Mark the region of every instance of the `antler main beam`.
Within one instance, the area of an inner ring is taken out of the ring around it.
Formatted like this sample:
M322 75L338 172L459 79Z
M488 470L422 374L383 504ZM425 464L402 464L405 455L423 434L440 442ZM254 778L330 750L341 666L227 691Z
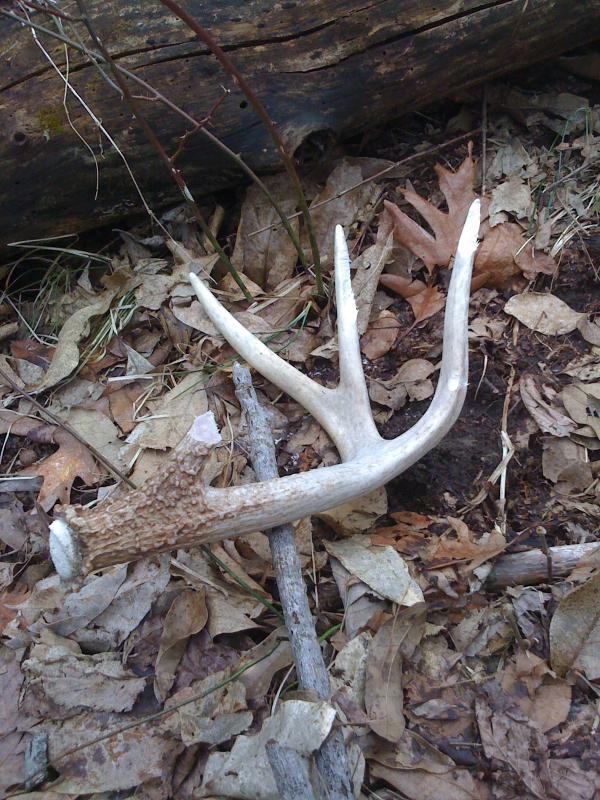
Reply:
M479 200L470 207L458 245L446 303L442 365L435 395L426 413L412 428L394 440L382 440L373 422L360 353L356 305L351 285L349 256L342 228L337 226L335 234L335 278L340 376L340 383L334 390L317 384L287 363L246 330L215 298L201 280L192 273L189 278L204 310L229 343L251 366L306 408L330 435L343 459L341 464L264 482L221 489L204 486L199 478L204 457L220 438L211 412L200 416L166 464L139 489L90 511L74 505L64 508L64 518L51 523L50 550L58 573L66 579L107 566L176 547L193 546L272 527L323 511L374 490L406 470L436 445L454 424L465 400L468 372L468 341L467 334L470 281L480 219Z

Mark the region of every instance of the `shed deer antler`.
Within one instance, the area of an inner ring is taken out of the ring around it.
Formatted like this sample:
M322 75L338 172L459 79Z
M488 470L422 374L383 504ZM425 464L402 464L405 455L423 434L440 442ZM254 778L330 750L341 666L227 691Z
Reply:
M247 363L305 407L330 435L341 456L343 463L273 480L221 489L203 485L199 477L204 455L221 439L211 412L200 416L163 467L139 489L90 511L74 505L64 508L64 519L51 523L50 552L59 575L65 579L167 549L197 545L272 527L332 508L378 488L400 474L438 444L459 416L466 394L468 371L468 310L471 274L480 220L479 200L470 207L457 249L446 305L442 365L435 395L426 413L411 429L393 440L382 440L373 421L361 360L357 322L357 310L351 284L349 257L342 227L335 227L335 274L340 380L335 390L319 385L288 364L245 329L214 297L201 280L191 273L190 280L201 304L216 327Z

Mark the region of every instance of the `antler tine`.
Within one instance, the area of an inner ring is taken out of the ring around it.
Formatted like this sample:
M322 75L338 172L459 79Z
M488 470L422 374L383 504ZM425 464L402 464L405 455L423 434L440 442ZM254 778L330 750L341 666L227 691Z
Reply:
M335 229L334 252L335 281L340 380L339 385L335 391L338 399L337 419L346 423L341 454L344 461L353 456L363 448L381 439L374 423L362 363L357 323L358 313L351 282L349 253L343 228L338 224Z
M388 442L378 436L369 411L370 429L364 423L367 401L356 327L356 307L350 286L349 265L342 232L337 232L336 263L338 301L341 383L335 390L319 386L288 365L245 330L212 296L196 276L191 276L192 283L211 320L251 365L305 406L328 431L340 450L342 464L253 484L217 489L203 485L201 479L203 458L220 438L211 412L199 417L177 449L141 488L91 510L69 505L63 511L66 520L56 520L51 524L50 548L58 573L66 578L164 550L201 544L272 527L323 511L372 491L403 472L437 444L456 420L465 398L468 372L468 340L467 329L470 279L479 226L479 201L472 203L459 242L446 305L443 360L437 389L428 411L409 431ZM357 392L358 421L352 394Z
M194 274L190 272L189 279L201 305L213 323L235 350L253 367L261 374L308 410L331 435L330 426L332 419L330 412L334 391L317 383L300 372L266 346L235 319L213 295L203 282Z

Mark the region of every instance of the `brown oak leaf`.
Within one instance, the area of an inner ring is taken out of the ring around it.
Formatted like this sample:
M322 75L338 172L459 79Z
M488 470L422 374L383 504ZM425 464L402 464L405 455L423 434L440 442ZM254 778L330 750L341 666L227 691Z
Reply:
M97 483L101 475L94 459L86 447L73 436L64 430L57 430L54 434L54 442L60 446L58 450L37 464L20 473L24 475L36 475L43 478L43 483L37 500L44 510L49 511L57 501L68 505L73 481L79 476L87 485Z
M385 206L394 220L396 240L409 249L422 260L431 275L436 266L448 266L455 252L460 234L470 205L477 197L473 189L475 162L469 154L455 173L438 164L434 166L440 188L446 199L449 213L441 211L415 192L407 189L403 192L405 199L415 208L428 224L433 232L433 236L391 202L385 200Z
M469 206L477 197L473 189L475 163L470 152L455 173L440 165L434 167L437 175L440 188L447 201L448 213L442 211L414 192L409 190L403 192L405 198L419 213L433 231L433 235L393 204L386 200L385 205L394 222L394 235L396 240L423 261L429 273L433 273L435 267L448 267L454 254ZM520 226L513 222L507 222L491 227L488 218L488 200L482 199L482 223L479 233L481 243L476 254L473 272L472 290L485 286L504 289L515 277L523 275L529 279L539 273L554 274L557 265L550 256L535 252L532 245L528 243ZM395 276L382 276L382 283L408 299L408 295L399 290L397 285L390 285L389 280L397 282Z

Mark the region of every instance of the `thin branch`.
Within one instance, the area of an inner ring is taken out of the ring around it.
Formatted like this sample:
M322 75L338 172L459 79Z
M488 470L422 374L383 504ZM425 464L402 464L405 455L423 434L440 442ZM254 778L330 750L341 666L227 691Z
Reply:
M291 525L287 524L273 529L269 534L273 565L300 688L314 692L320 699L330 700L329 677L314 626ZM258 401L248 369L236 363L233 368L233 377L237 396L244 411L249 432L250 451L251 461L258 481L265 481L279 477L272 435L265 413ZM350 773L341 730L334 729L322 746L316 762L324 784L326 798L340 800L353 797L350 778Z
M114 67L123 75L151 94L150 101L158 101L190 123L207 139L237 165L259 189L271 204L278 215L282 224L294 246L303 267L308 271L308 264L298 237L290 223L294 216L288 217L283 209L264 181L247 165L243 159L209 130L200 124L202 121L195 118L138 75L114 61ZM108 63L102 54L94 52L84 45L73 40L61 33L0 8L1 15L25 25L32 29L45 34L69 46L89 58L94 64L96 59L104 64ZM48 9L47 13L52 15L52 11Z
M318 247L309 209L299 176L292 158L287 151L281 136L267 111L246 80L231 60L208 31L202 26L174 0L160 0L162 4L168 8L193 31L196 35L210 50L215 56L225 71L232 76L250 103L265 126L273 141L284 166L296 190L298 203L304 220L312 251L318 293L323 295L324 291Z
M178 169L174 167L172 161L144 116L137 99L132 95L126 82L115 65L112 57L95 31L88 17L86 7L83 0L75 0L86 27L92 39L102 54L138 123L141 127L177 186L203 232L225 265L248 302L252 302L252 298L236 269L214 235Z

